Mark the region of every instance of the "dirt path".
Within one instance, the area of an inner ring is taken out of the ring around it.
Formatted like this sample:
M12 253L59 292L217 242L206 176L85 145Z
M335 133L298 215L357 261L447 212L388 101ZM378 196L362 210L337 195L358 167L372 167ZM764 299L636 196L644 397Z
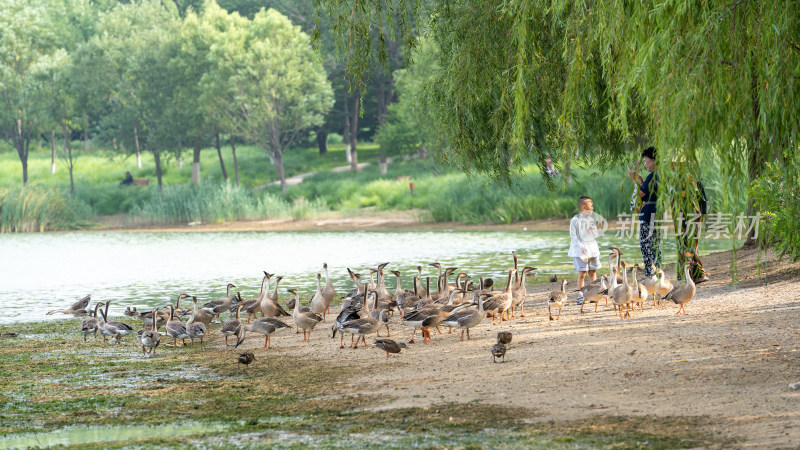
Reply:
M435 344L411 344L408 350L387 360L379 350L338 350L338 341L330 340L330 322L323 323L314 333L311 343L301 343L296 335L273 338L273 351L297 356L299 361L306 359L380 368L376 373L354 380L342 389L378 395L386 399L377 409L477 402L528 407L539 413L540 420L577 420L599 416L700 417L711 418L711 432L735 439L742 447L795 448L800 444L800 391L792 391L787 384L800 381L800 304L795 293L800 289L800 264L769 262L767 283L756 275L756 250L738 252L739 283L730 286L731 252L716 253L703 258L713 280L698 286L697 296L687 307L688 316L675 316L676 305L661 309L648 305L629 320L617 319L609 306L581 315L573 302L563 310L560 321L549 321L545 299L557 283L530 286L526 317L492 327L489 319L472 331L472 341L459 341L459 334L434 334ZM493 364L489 350L498 331L511 330L514 336L504 364ZM411 330L392 319L392 337L407 340ZM256 338L244 344L248 347L257 347Z

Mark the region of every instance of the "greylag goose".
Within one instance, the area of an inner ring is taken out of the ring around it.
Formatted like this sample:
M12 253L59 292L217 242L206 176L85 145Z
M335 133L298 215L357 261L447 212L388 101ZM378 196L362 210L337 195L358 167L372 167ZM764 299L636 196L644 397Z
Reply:
M266 318L260 318L256 320L251 324L245 326L238 341L234 347L238 347L244 340L246 332L265 334L265 339L264 348L271 348L271 334L284 330L291 329L291 326L276 318L264 317Z
M294 295L295 304L292 317L294 321L295 326L303 330L303 341L310 341L310 335L312 330L318 323L322 321L322 317L311 311L306 312L300 311L300 304L299 293L297 289L291 289L287 290ZM306 333L308 333L308 338L306 337Z
M171 305L168 305L169 311L169 319L166 323L165 328L167 335L173 338L173 348L176 348L177 344L177 339L182 339L184 347L185 345L185 339L190 337L186 326L181 321L174 318L175 308Z
M102 302L97 302L94 307L93 314L89 317L83 318L81 326L81 333L83 333L85 343L88 334L93 332L95 339L97 338L98 324L98 307L104 303Z
M559 320L560 318L561 311L567 299L566 287L568 280L564 279L561 283L561 291L551 291L548 301L548 306L549 320ZM552 316L551 309L554 305L559 310L558 315L555 319Z
M154 357L156 348L160 342L160 335L157 330L157 323L153 321L150 329L144 329L138 339L141 344L143 356L147 356L149 351L150 355ZM157 309L155 309L151 312L156 315Z
M51 315L57 313L67 314L72 315L75 317L84 317L88 314L86 309L92 296L88 295L73 303L70 307L63 309L59 309L48 311L45 315Z
M696 292L696 286L690 274L689 265L685 264L684 268L685 282L683 286L673 290L664 297L665 300L671 300L676 304L680 305L680 306L676 315L682 314L686 315L685 306L687 304L692 300Z
M242 328L240 317L240 312L243 306L241 303L240 303L237 309L235 318L230 319L224 323L221 332L225 337L226 347L229 346L228 341L228 336L236 336L240 339Z
M470 341L469 330L472 328L480 324L486 316L486 312L483 307L483 299L475 293L474 298L477 298L478 309L473 309L461 310L443 319L441 323L447 326L461 328L461 340L464 341L464 333L466 330L467 338Z

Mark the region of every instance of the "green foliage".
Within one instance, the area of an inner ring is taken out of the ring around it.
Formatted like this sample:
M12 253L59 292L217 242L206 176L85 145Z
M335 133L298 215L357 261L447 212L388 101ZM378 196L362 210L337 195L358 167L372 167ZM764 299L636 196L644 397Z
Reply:
M75 229L86 225L87 221L92 219L91 209L85 204L78 200L72 199L65 193L58 191L37 188L24 187L12 189L0 189L0 232L4 233L23 232L39 232L57 230Z
M756 207L756 211L764 218L761 222L758 238L768 245L773 245L781 257L787 255L794 261L800 260L800 179L795 175L783 171L775 164L768 164L764 174L752 183L749 194L753 197Z

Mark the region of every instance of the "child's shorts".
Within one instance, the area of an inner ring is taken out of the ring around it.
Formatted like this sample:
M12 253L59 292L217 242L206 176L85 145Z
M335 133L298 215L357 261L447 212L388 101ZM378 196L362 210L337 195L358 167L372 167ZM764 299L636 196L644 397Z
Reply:
M584 261L579 257L573 257L574 263L574 269L579 272L585 272L589 270L599 270L602 266L599 257L594 257Z

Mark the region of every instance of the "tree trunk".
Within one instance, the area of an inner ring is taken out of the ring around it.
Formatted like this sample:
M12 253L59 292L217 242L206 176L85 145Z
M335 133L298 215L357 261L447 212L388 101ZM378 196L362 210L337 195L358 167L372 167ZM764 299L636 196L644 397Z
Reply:
M326 154L328 150L328 132L326 128L320 127L317 131L317 142L319 150L319 155L321 156Z
M17 126L12 135L12 140L21 162L23 171L23 186L27 186L28 176L28 164L29 146L31 138L31 131L23 126L23 119L17 119Z
M278 151L273 151L273 158L275 162L276 169L278 173L280 181L281 192L285 195L286 191L286 182L283 164L282 157L282 152Z
M238 186L239 184L239 178L238 161L236 153L236 149L235 136L231 136L230 141L232 149L232 153L234 165L235 181L235 185Z
M352 161L351 152L350 129L349 99L345 93L344 106L344 120L343 141L346 146L346 161L349 165Z
M182 137L179 135L177 139L177 161L179 170L182 169L183 164L182 157Z
M74 197L74 188L73 163L70 143L69 140L69 131L65 123L62 122L62 132L64 140L64 145L67 162L67 166L70 178L70 195Z
M221 147L219 133L215 133L215 144L219 159L222 175L224 180L228 180L227 172L225 166L223 157L221 153Z
M163 190L162 189L162 170L160 158L160 151L154 148L152 152L153 153L157 179L159 191Z
M360 99L357 91L354 96L354 100L350 133L351 137L351 170L358 172L357 144L358 121L360 113L359 103Z
M116 137L113 137L112 140L112 145L114 152L118 152L118 149Z
M56 155L55 136L55 132L53 129L51 132L51 174L55 174L56 172L56 167L55 163Z
M200 141L199 139L195 139L193 147L193 154L192 173L191 180L192 184L199 185L200 181L200 151L201 153Z
M87 151L89 150L89 138L88 131L84 129L83 134L84 146L84 150Z
M141 155L140 146L138 136L138 128L134 127L135 149L136 149L137 165L140 170L142 168Z

